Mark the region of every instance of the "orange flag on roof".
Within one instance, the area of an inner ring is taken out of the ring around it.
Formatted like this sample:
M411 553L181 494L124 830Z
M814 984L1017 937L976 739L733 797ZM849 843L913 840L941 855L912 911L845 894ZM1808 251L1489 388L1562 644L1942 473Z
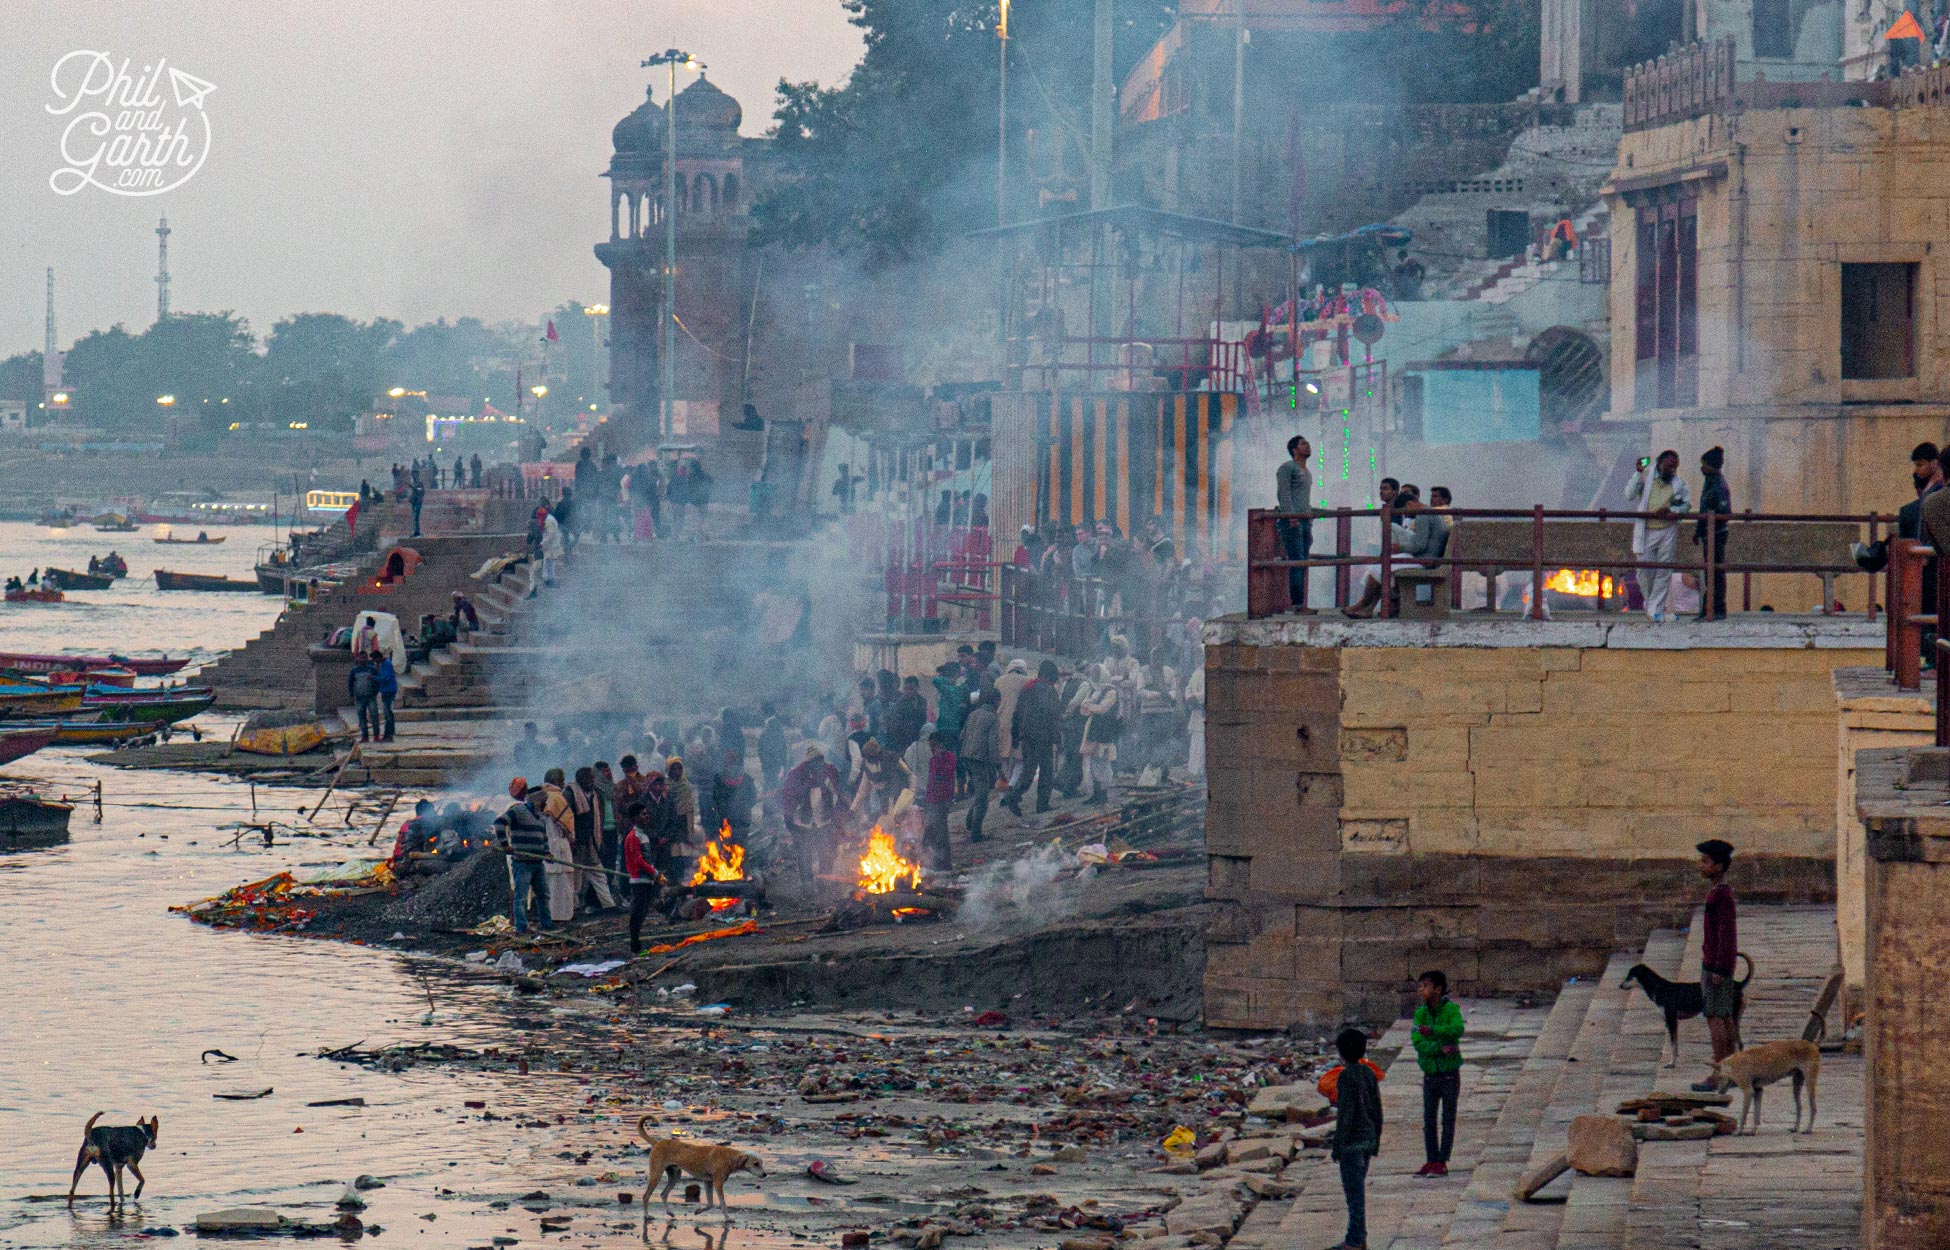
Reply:
M1906 10L1884 35L1885 40L1908 39L1924 40L1927 36L1913 13Z

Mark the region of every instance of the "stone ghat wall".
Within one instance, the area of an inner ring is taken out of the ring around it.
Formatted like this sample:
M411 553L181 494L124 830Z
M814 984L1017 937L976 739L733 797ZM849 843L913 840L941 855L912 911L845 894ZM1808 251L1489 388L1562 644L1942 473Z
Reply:
M1344 1018L1393 1018L1423 968L1442 967L1464 994L1554 989L1568 976L1597 973L1613 951L1641 943L1652 928L1682 923L1703 894L1692 849L1703 837L1723 836L1740 848L1733 883L1749 901L1832 901L1837 793L1833 667L1878 662L1880 653L1849 645L1641 649L1601 645L1515 647L1323 645L1215 640L1207 634L1210 896L1227 904L1209 948L1205 1010L1214 1026L1325 1028Z

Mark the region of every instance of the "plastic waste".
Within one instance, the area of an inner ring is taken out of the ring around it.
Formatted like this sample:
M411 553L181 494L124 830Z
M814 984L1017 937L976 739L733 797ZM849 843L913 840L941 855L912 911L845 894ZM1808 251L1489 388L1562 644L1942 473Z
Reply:
M727 1015L731 1009L729 1003L717 1003L698 1007L694 1013L701 1016L720 1016Z
M1195 1148L1197 1141L1197 1134L1186 1126L1178 1125L1162 1140L1161 1145L1165 1150L1177 1153L1189 1153Z
M507 972L525 972L525 966L519 954L513 951L506 951L494 962L493 967L497 970Z

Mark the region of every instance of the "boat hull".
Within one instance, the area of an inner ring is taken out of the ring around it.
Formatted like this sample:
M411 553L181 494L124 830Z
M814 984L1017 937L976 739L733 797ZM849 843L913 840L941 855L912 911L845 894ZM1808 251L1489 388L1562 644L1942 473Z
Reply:
M0 731L0 765L8 764L32 754L54 742L57 732L51 727L6 731Z
M112 588L114 578L105 574L95 574L50 568L43 572L43 584L52 586L59 590L103 590Z
M69 821L74 808L67 804L47 801L24 795L0 795L0 850L35 849L63 844L69 841Z
M86 671L117 667L129 669L139 676L164 676L175 673L190 664L188 659L132 659L114 656L93 656L66 654L0 653L0 668L32 673L47 673L69 670Z
M254 579L248 581L228 578L218 575L190 574L159 569L154 572L159 591L191 591L259 593L259 583Z

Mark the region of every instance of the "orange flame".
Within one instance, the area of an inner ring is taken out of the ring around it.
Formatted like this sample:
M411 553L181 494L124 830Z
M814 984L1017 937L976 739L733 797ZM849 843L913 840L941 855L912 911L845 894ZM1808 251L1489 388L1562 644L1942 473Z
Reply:
M725 822L717 838L707 844L703 857L699 860L696 872L689 884L693 886L713 881L737 881L746 879L743 869L745 849L734 842L731 827Z
M901 887L904 882L909 889L920 889L922 874L919 865L902 857L897 850L894 838L877 824L870 830L868 851L859 861L858 887L869 894L884 894Z
M1563 594L1589 598L1593 597L1609 599L1615 594L1615 581L1596 570L1559 569L1546 578L1545 585L1547 590Z

